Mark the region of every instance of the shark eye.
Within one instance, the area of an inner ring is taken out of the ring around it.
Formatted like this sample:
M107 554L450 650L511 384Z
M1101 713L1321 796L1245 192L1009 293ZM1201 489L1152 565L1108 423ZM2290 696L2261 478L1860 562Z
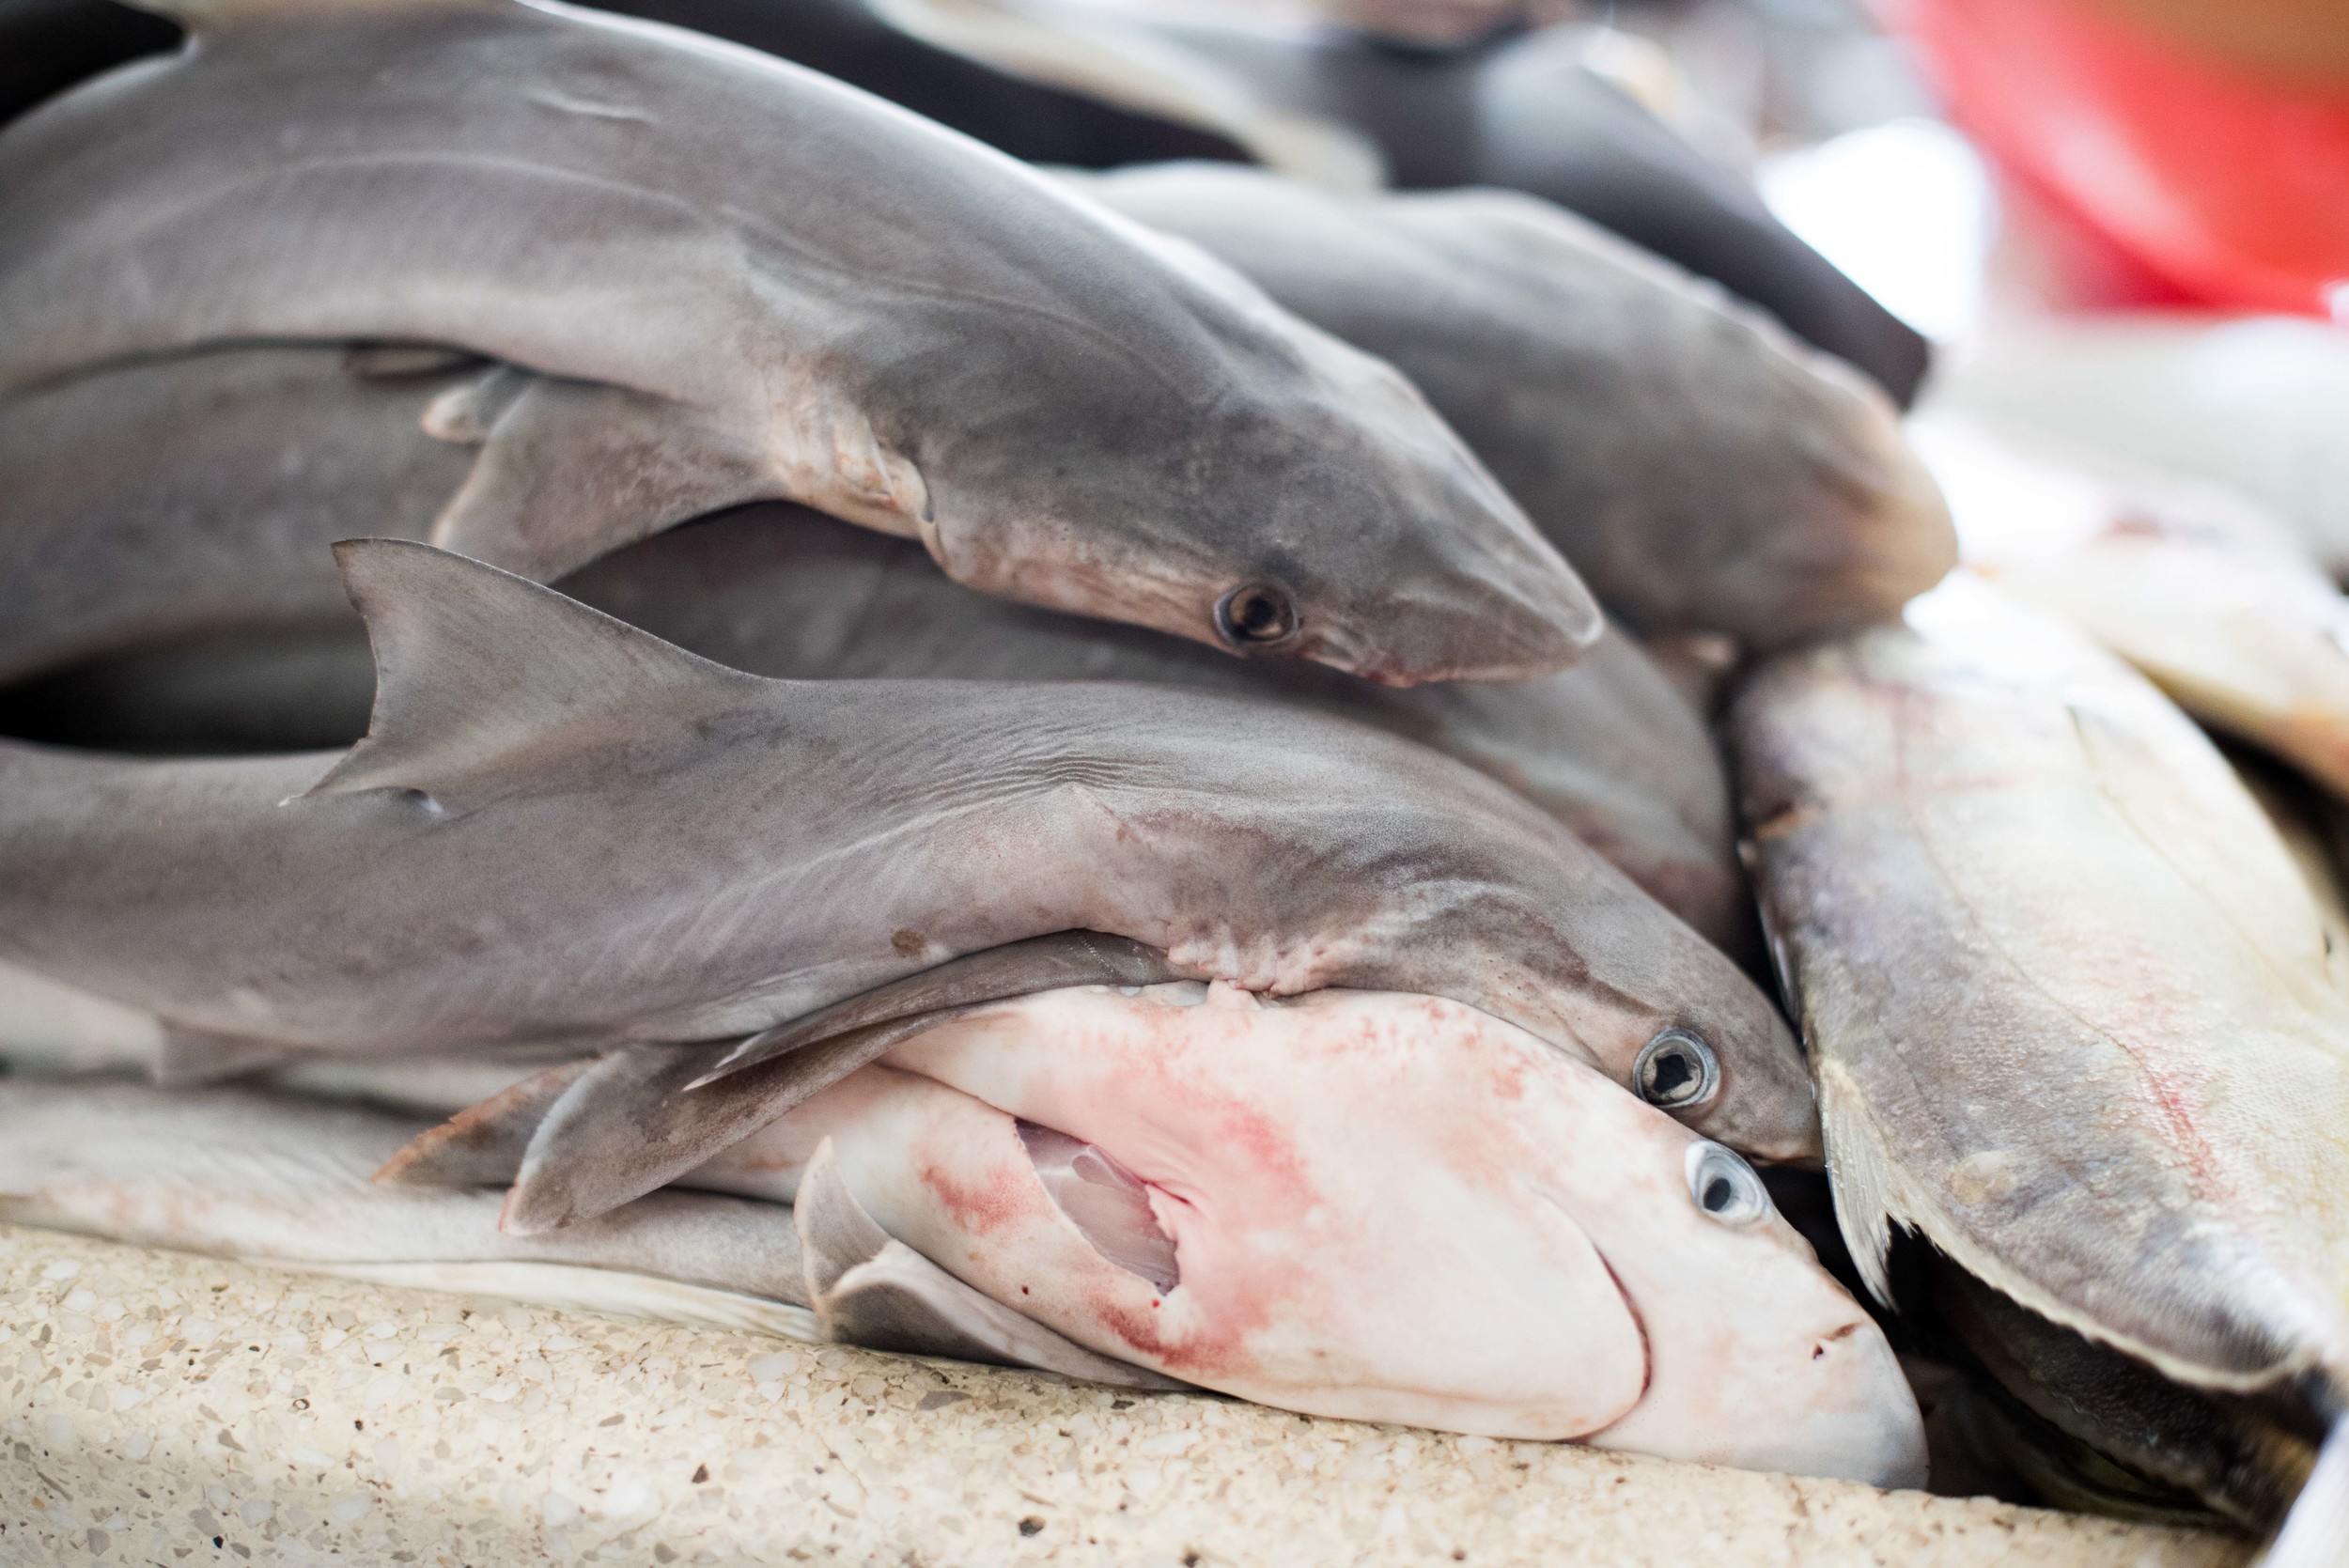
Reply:
M1684 1162L1690 1195L1704 1215L1725 1225L1741 1228L1756 1222L1770 1213L1773 1205L1760 1178L1742 1157L1722 1145L1705 1140L1689 1144Z
M1643 1048L1634 1063L1633 1083L1638 1094L1650 1105L1676 1113L1704 1105L1717 1094L1720 1080L1719 1062L1711 1048L1701 1038L1686 1029L1674 1027L1662 1031Z
M1237 649L1259 650L1285 642L1299 630L1299 616L1293 598L1283 590L1270 583L1255 582L1234 587L1218 601L1214 613L1216 629L1224 641Z

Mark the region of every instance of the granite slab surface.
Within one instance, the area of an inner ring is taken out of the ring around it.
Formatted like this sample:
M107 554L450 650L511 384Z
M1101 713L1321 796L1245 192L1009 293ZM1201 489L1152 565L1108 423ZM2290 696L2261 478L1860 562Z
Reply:
M1206 1396L1118 1394L1050 1377L404 1290L0 1226L0 1564L379 1564L488 1568L549 1563L1131 1564L1145 1568L1250 1564L1733 1564L1739 1568L2001 1564L2107 1568L2220 1568L2248 1560L2239 1542L1971 1500L1688 1466L1556 1445L1501 1442L1303 1418Z

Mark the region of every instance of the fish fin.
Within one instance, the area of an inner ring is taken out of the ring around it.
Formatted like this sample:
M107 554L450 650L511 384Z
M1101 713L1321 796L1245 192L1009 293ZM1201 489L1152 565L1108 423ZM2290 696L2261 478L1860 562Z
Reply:
M851 1269L877 1257L892 1238L851 1194L839 1176L833 1139L826 1135L802 1171L793 1206L794 1223L800 1239L807 1296L811 1303L823 1301Z
M1187 977L1171 967L1163 951L1123 937L1086 930L1067 930L967 954L866 991L744 1039L690 1088L699 1091L723 1078L832 1037L885 1023L919 1020L919 1028L929 1028L975 1006L1044 990L1095 984L1146 986ZM898 1040L919 1031L901 1031Z
M2201 1390L2253 1394L2309 1370L2315 1358L2306 1351L2257 1366L2218 1364L2179 1353L2142 1336L2116 1329L2035 1281L1985 1246L1949 1214L1940 1196L1907 1170L1843 1060L1827 1055L1816 1060L1815 1073L1828 1169L1838 1224L1862 1281L1879 1303L1894 1307L1887 1265L1893 1229L1907 1231L1931 1244L1961 1270L2037 1315L2092 1342L2147 1363L2167 1378Z
M733 1075L699 1094L685 1094L684 1085L703 1076L732 1042L703 1046L633 1045L604 1058L584 1072L550 1109L534 1134L509 1195L500 1225L510 1234L535 1234L596 1217L681 1177L877 1056L901 1036L884 1028L838 1037L749 1072Z
M1089 1350L976 1290L886 1233L858 1202L840 1175L832 1139L826 1138L802 1173L794 1212L816 1323L825 1340L885 1351L1036 1369L1120 1387L1177 1390L1190 1386Z
M543 377L503 365L474 381L443 394L426 411L424 427L434 436L482 447L470 474L438 518L430 542L540 581L551 581L608 552L702 514L755 500L783 498L782 483L755 436L728 428L715 417L674 400L607 384Z
M506 1299L555 1310L581 1311L694 1327L750 1330L807 1343L823 1343L814 1313L805 1308L731 1291L596 1266L521 1260L480 1260L379 1264L303 1262L248 1256L239 1261L397 1286Z
M252 1075L282 1063L300 1053L281 1042L198 1030L166 1022L149 1076L158 1086L180 1088L213 1084Z
M389 1186L463 1188L509 1185L517 1176L533 1135L550 1109L596 1059L588 1058L555 1065L431 1127L400 1149L373 1174L374 1182Z
M2349 1561L2349 1419L2337 1420L2319 1452L2317 1461L2279 1531L2261 1563L2259 1568L2337 1568Z
M713 701L734 701L764 682L704 660L519 576L411 540L358 538L334 547L348 595L366 623L377 669L377 690L367 735L305 792L311 796L391 788L414 791L442 808L461 809L490 796L520 761L640 733L646 713L707 711Z

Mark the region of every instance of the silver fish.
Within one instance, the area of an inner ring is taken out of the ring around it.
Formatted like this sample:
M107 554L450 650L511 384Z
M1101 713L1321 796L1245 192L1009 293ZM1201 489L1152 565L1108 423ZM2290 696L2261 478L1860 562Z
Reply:
M2217 751L2146 681L2067 627L1963 577L1909 607L1909 626L1880 629L1766 665L1737 697L1731 722L1765 915L1816 1066L1838 1216L1871 1287L1889 1296L1885 1261L1894 1227L1915 1233L1983 1287L1990 1305L2101 1351L2079 1373L2120 1360L2141 1381L2217 1404L2280 1408L2317 1432L2349 1413L2349 1004L2331 982L2323 924L2289 855ZM2291 1443L2265 1454L2259 1485L2127 1430L2079 1384L2053 1390L2103 1451L2263 1526L2292 1489ZM2274 1562L2327 1563L2349 1538L2349 1441L2338 1424L2321 1457L2300 1438L2296 1463L2315 1474ZM2028 1358L2043 1378L2067 1363L2052 1353Z
M437 542L544 579L681 519L754 498L794 498L857 523L919 538L955 579L986 592L1139 623L1247 653L1306 657L1386 682L1518 675L1565 665L1601 630L1587 591L1399 374L1289 318L1226 268L1106 213L999 155L796 66L677 29L520 0L409 0L384 5L191 0L169 8L196 30L187 53L104 75L0 132L0 388L17 392L90 367L224 341L374 339L465 349L537 373L489 380L437 405L432 428L482 449L436 528Z
M363 731L373 677L362 627L342 595L329 544L375 531L420 538L463 471L416 423L436 395L483 369L365 351L262 348L196 354L91 375L44 393L0 401L0 473L23 472L25 484L0 488L0 678L80 665L16 701L63 710L70 722L49 729L20 716L18 732L144 752L297 750L348 743ZM1237 660L1178 638L1015 605L953 585L915 546L780 503L743 508L637 543L563 580L564 592L708 659L776 678L1141 679L1284 698L1353 718L1437 747L1524 792L1715 943L1743 956L1753 941L1750 903L1734 856L1726 782L1708 735L1633 644L1612 631L1570 670L1521 683L1441 683L1398 691L1295 660Z
M1198 976L1283 995L1347 984L1448 996L1518 1024L1747 1153L1798 1158L1816 1147L1808 1081L1784 1023L1735 967L1533 805L1448 758L1357 725L1275 705L1131 685L769 681L719 667L515 577L412 542L357 541L339 550L379 660L370 734L347 755L148 764L14 745L0 749L0 956L158 1015L180 1035L186 1063L237 1070L280 1048L332 1052L630 1043L564 1091L541 1138L601 1120L666 1117L634 1190L661 1185L697 1148L877 1056L922 1017L1058 985ZM538 1224L601 1211L634 1194L546 1173L529 1211Z
M1804 345L1760 313L1572 214L1531 196L1496 191L1346 196L1233 165L1192 163L1068 177L1084 193L1137 220L1199 243L1243 272L1286 308L1403 369L1609 606L1640 633L1716 630L1766 648L1878 620L1937 581L1956 558L1950 518L1932 477L1907 447L1890 400L1845 364Z

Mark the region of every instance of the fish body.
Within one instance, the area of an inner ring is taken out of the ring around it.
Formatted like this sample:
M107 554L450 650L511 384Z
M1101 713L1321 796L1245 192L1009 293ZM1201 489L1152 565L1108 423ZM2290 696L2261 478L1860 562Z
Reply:
M2063 616L2142 672L2204 725L2283 757L2338 794L2349 794L2349 603L2304 545L2268 514L2217 487L2142 474L2111 474L2000 444L1982 429L1940 414L1920 440L1953 499L1968 562L2011 593Z
M428 0L361 7L223 2L180 6L198 36L180 56L130 65L48 103L0 134L0 384L14 393L91 368L225 342L372 340L461 349L528 369L438 405L434 428L479 450L465 485L435 523L438 541L544 579L689 516L744 500L783 497L922 542L957 580L988 592L1161 628L1245 652L1308 657L1385 681L1517 675L1564 665L1600 631L1589 596L1485 471L1394 370L1293 320L1224 268L1103 213L1003 157L799 67L680 30L518 0Z
M1812 343L1863 369L1906 406L1930 362L1927 342L1776 220L1748 182L1709 160L1588 64L1583 33L1573 27L1506 28L1446 48L1415 48L1341 28L1284 28L1239 19L1135 18L1132 26L1103 27L1101 8L1063 0L889 0L884 8L897 19L953 14L962 52L1032 78L1102 96L1115 90L1100 54L1122 54L1129 70L1158 64L1158 77L1197 80L1203 104L1221 104L1237 93L1258 103L1257 118L1282 114L1347 129L1368 142L1383 163L1386 182L1407 191L1483 187L1517 190L1566 208L1756 304ZM1094 48L1030 45L1038 31L1084 37ZM1268 165L1306 173L1307 165L1253 149ZM1336 185L1325 165L1315 182Z
M1938 580L1956 558L1950 519L1932 477L1906 446L1891 401L1845 365L1801 344L1766 317L1559 208L1516 192L1337 194L1231 164L1190 163L1077 177L1078 188L1128 216L1202 245L1299 316L1400 367L1478 454L1612 612L1642 634L1715 630L1765 648L1879 620Z
M0 1213L9 1220L147 1245L279 1263L370 1268L461 1265L548 1265L633 1273L804 1307L799 1250L788 1216L752 1199L681 1190L654 1193L625 1210L541 1239L505 1234L497 1227L497 1193L371 1186L372 1172L429 1123L412 1115L250 1089L173 1092L120 1081L9 1078L0 1083Z
M1039 993L926 1032L741 1144L693 1180L787 1196L817 1137L833 1139L848 1183L884 1228L967 1281L1099 1352L1257 1401L1312 1412L1526 1437L1572 1438L1672 1457L1913 1483L1920 1470L1911 1403L1874 1327L1735 1165L1708 1213L1689 1174L1714 1146L1507 1024L1439 999L1335 989L1274 1003L1217 985L1085 988ZM1098 1151L1112 1167L1085 1189L1036 1180L1055 1161L1024 1123ZM1097 1189L1118 1172L1139 1185L1119 1203Z
M772 682L717 667L509 575L412 543L362 542L342 549L379 660L369 738L344 755L160 763L7 746L0 941L10 960L208 1034L328 1052L587 1040L707 1041L748 1034L960 956L1066 930L1104 931L1161 951L1179 972L1283 993L1363 982L1458 999L1525 1026L1631 1084L1643 1048L1675 1028L1700 1036L1719 1070L1683 1109L1732 1145L1783 1158L1812 1146L1808 1086L1782 1021L1733 965L1534 806L1449 758L1342 721L1219 695L1116 685L959 682Z
M465 483L474 453L425 434L420 423L434 398L483 373L484 365L464 356L413 357L397 373L382 373L383 357L326 348L254 347L179 357L85 376L0 399L0 683L163 641L249 627L358 629L328 548L338 537L427 537L439 512Z
M1765 666L1738 696L1731 719L1764 915L1816 1068L1839 1217L1861 1268L1881 1295L1892 1228L1913 1231L1970 1276L2030 1313L2203 1395L2295 1403L2320 1424L2340 1417L2349 1348L2349 1007L2331 982L2323 922L2292 859L2221 755L2148 683L2069 628L1963 577L1909 607L1909 621Z
M416 1120L240 1090L169 1094L130 1086L0 1082L0 1213L150 1243L346 1267L513 1259L582 1263L813 1306L831 1336L855 1338L858 1320L836 1297L894 1251L898 1279L931 1265L961 1289L1102 1358L1291 1409L1903 1484L1921 1477L1921 1437L1913 1402L1880 1333L1772 1210L1757 1178L1730 1155L1514 1028L1455 1002L1340 989L1273 1002L1220 986L1183 983L1136 988L1081 986L1023 997L915 1036L660 1192L580 1229L525 1244L498 1234L494 1196L365 1182ZM816 1207L827 1204L873 1229L847 1256ZM975 1308L932 1283L928 1332ZM699 1238L732 1225L737 1261L712 1270ZM890 1333L930 1350L900 1305Z
M0 489L0 678L55 677L16 700L15 733L140 753L307 749L346 743L362 734L374 677L362 629L333 567L332 541L367 533L420 538L464 476L465 455L419 427L435 397L483 374L484 366L333 349L248 348L126 366L0 403L0 470L26 480ZM764 504L693 522L629 547L562 580L565 593L716 662L775 678L1136 679L1278 698L1368 722L1448 753L1532 798L1718 946L1738 953L1750 945L1750 913L1732 848L1726 782L1708 735L1629 638L1611 631L1569 670L1526 681L1380 687L1300 660L1237 660L1184 639L1015 604L953 584L918 546L784 504Z

